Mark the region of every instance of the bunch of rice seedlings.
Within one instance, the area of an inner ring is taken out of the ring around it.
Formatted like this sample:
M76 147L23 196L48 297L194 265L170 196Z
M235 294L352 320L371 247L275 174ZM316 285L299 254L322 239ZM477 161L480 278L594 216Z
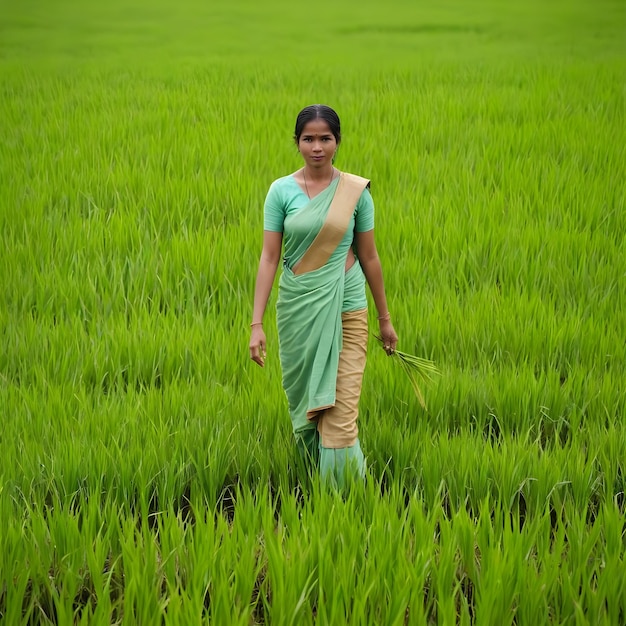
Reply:
M395 349L391 355L399 363L401 367L407 375L419 402L423 409L427 411L427 407L422 390L420 386L420 381L425 383L434 381L434 376L441 374L433 361ZM383 340L381 337L376 335L375 337L380 341L382 346Z

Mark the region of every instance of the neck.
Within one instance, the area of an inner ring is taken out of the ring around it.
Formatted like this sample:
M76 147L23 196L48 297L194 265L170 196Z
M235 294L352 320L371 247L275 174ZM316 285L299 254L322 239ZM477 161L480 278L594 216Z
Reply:
M330 165L322 168L309 168L308 166L304 166L303 170L304 174L308 180L317 182L318 181L327 181L330 177L334 175L334 165Z

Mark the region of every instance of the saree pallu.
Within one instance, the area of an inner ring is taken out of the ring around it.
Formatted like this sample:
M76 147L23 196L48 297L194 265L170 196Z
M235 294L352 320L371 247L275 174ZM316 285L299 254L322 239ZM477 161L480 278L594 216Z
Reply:
M277 321L279 337L279 350L283 379L283 387L286 392L294 433L312 427L311 423L336 405L339 362L343 343L342 308L344 297L346 251L338 252L336 247L346 233L347 226L359 198L368 181L343 172L330 186L285 222L285 227L302 234L302 244L292 258L286 259L279 283L279 295L277 305ZM354 439L356 435L354 428L348 436L337 437L332 447L344 447L344 441ZM360 267L353 267L349 271L360 271ZM360 393L360 380L356 400Z

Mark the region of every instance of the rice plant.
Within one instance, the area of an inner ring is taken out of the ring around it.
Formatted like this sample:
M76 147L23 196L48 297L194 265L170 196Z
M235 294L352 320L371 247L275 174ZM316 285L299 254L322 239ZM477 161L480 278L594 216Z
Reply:
M261 5L250 1L108 2L2 3L0 130L0 408L0 622L8 624L545 624L619 624L625 622L624 537L626 370L625 227L624 16L620 2L491 3L326 2L303 8L277 0ZM262 239L262 202L269 183L300 166L291 136L296 112L314 101L334 105L342 119L343 139L336 166L372 178L377 245L402 351L390 360L377 349L370 352L360 408L360 433L369 468L365 483L341 495L300 472L281 384L272 294L267 316L268 360L263 372L248 361L247 347L254 276Z

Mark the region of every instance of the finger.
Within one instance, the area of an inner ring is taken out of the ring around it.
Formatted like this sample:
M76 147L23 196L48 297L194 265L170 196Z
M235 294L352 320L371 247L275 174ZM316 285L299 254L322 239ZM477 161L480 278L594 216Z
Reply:
M252 347L250 349L250 358L260 366L263 367L264 365L265 352L265 348L263 344Z

